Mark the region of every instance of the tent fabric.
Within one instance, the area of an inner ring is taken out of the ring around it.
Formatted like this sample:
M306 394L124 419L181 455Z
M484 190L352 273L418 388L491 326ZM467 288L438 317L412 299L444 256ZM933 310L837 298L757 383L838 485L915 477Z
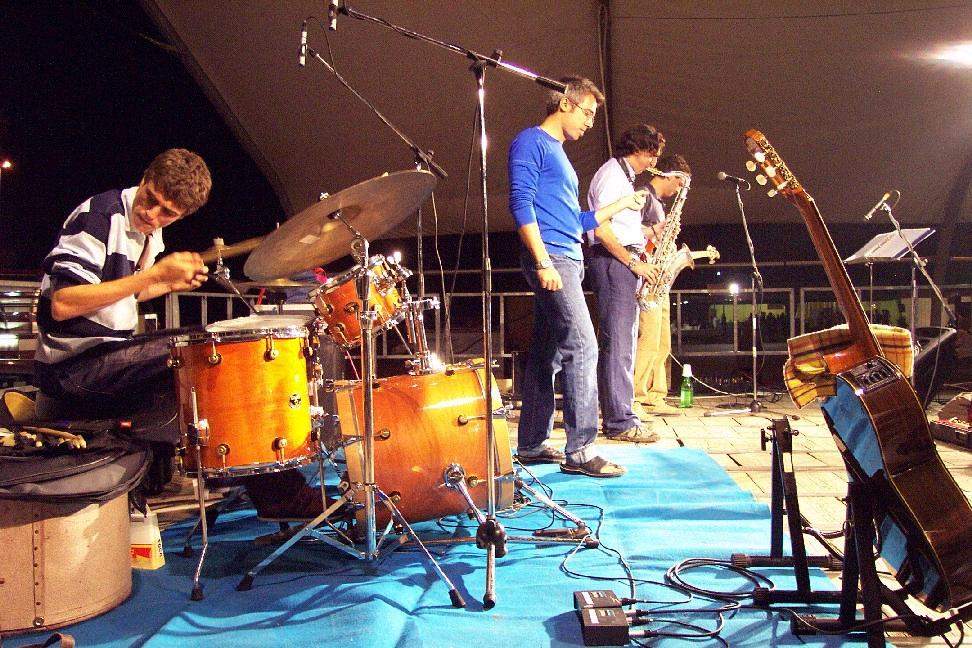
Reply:
M857 221L885 191L897 187L903 196L894 214L904 223L931 224L971 220L966 178L972 173L971 121L972 70L935 59L937 48L972 42L972 2L902 0L851 2L832 0L697 3L686 0L658 3L634 0L477 1L354 0L353 9L488 55L500 49L504 60L552 77L572 72L590 77L609 92L608 123L615 134L640 121L657 124L668 137L668 151L686 155L695 176L684 214L685 222L716 223L737 220L733 190L714 179L717 171L746 176L742 132L753 127L763 130L831 222ZM184 61L268 177L289 217L310 206L323 190L331 193L382 173L413 167L413 153L315 59L297 65L301 23L308 17L309 47L332 60L340 73L419 146L431 150L449 175L435 191L440 233L462 231L467 162L472 159L471 213L465 230L480 230L478 164L470 152L474 134L475 86L468 59L422 41L405 37L377 23L339 16L336 32L326 31L326 3L307 0L256 3L143 0L148 11L182 54ZM513 229L507 209L506 149L518 131L543 119L544 90L528 80L496 69L486 74L490 229ZM609 151L604 115L582 141L566 144L584 188ZM799 220L792 208L754 193L747 194L747 214L757 224ZM415 219L409 219L387 234L397 237L415 232Z

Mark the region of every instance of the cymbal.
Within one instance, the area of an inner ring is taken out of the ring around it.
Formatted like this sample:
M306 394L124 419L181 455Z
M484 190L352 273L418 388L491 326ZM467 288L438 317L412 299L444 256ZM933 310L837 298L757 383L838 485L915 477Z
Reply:
M211 263L216 261L221 257L225 259L248 253L255 249L266 236L259 236L242 241L231 245L219 244L215 245L200 253L203 263Z
M310 282L299 282L286 279L271 279L260 281L234 281L234 284L240 288L298 288L302 287L309 288L314 288L320 286L320 283Z
M419 206L429 196L437 181L435 176L428 171L406 170L379 176L350 187L327 197L294 216L265 238L251 254L244 265L244 273L253 280L261 280L291 276L303 270L332 261L350 253L353 235L341 221L331 218L331 214L339 210L344 218L367 239L376 238L396 225Z

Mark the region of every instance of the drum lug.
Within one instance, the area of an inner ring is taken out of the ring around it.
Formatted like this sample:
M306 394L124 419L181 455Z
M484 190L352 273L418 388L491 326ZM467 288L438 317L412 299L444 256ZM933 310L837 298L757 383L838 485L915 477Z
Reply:
M211 354L207 358L208 363L213 366L219 365L223 357L218 352L216 348L216 340L212 338L211 343Z
M276 359L279 355L279 351L274 348L274 344L272 336L267 336L266 340L267 346L264 356L266 361L272 361Z
M346 314L352 315L356 315L360 309L360 305L356 302L349 302L343 309Z
M285 458L285 451L289 441L285 438L279 437L274 440L272 447L276 452L278 461L283 462Z
M295 393L290 396L289 401L289 405L291 409L295 409L299 408L302 402L301 394Z
M493 411L493 420L505 420L509 411L512 407L504 405ZM485 414L481 415L472 415L474 416L460 415L457 418L457 423L462 426L467 424L474 420L485 420Z
M384 428L375 433L374 438L376 440L386 440L390 439L391 435L391 430Z

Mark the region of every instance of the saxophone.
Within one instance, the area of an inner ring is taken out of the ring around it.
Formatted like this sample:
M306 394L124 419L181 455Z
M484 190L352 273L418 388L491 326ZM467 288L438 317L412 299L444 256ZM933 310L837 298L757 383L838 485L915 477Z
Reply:
M679 252L676 241L679 234L681 213L690 187L691 176L679 171L665 173L654 169L648 169L650 173L663 177L679 177L683 179L683 184L676 195L666 219L664 229L654 249L643 254L642 261L659 266L660 270L654 280L642 282L636 294L640 309L647 312L659 307L661 299L666 298L677 273L674 262Z

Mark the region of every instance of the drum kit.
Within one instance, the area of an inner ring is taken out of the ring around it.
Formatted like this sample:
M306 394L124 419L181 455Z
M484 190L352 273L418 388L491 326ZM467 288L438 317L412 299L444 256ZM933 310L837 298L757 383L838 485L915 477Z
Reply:
M250 252L243 271L258 284L286 285L297 272L351 253L358 264L308 292L315 316L257 314L209 324L204 331L170 338L170 364L175 372L184 435L183 466L197 478L202 549L194 576L192 600L202 599L200 576L208 544L205 504L206 480L280 472L318 462L324 512L291 536L243 578L237 589L249 589L256 574L307 535L361 559L374 560L410 540L420 547L448 588L454 606L465 606L461 596L409 524L467 512L481 520L491 487L500 509L513 506L515 490L527 489L536 500L548 502L581 528L585 524L515 478L504 407L488 413L487 402L501 403L496 383L482 360L446 366L436 362L425 338L423 311L438 307L437 298L411 299L404 281L412 274L393 259L368 255L368 236L378 236L416 208L430 194L436 178L425 171L403 171L366 181L322 200L285 223L270 235L231 246L218 244L202 256L215 264L214 277L240 295L222 260ZM380 379L374 378L374 335L404 323L413 355L408 373ZM325 380L317 356L318 346L328 340L348 351L360 349L360 380ZM330 502L323 490L327 464L340 476L340 497ZM486 416L492 416L496 447L489 453ZM320 392L332 394L330 412L321 405ZM391 534L399 541L385 543Z

